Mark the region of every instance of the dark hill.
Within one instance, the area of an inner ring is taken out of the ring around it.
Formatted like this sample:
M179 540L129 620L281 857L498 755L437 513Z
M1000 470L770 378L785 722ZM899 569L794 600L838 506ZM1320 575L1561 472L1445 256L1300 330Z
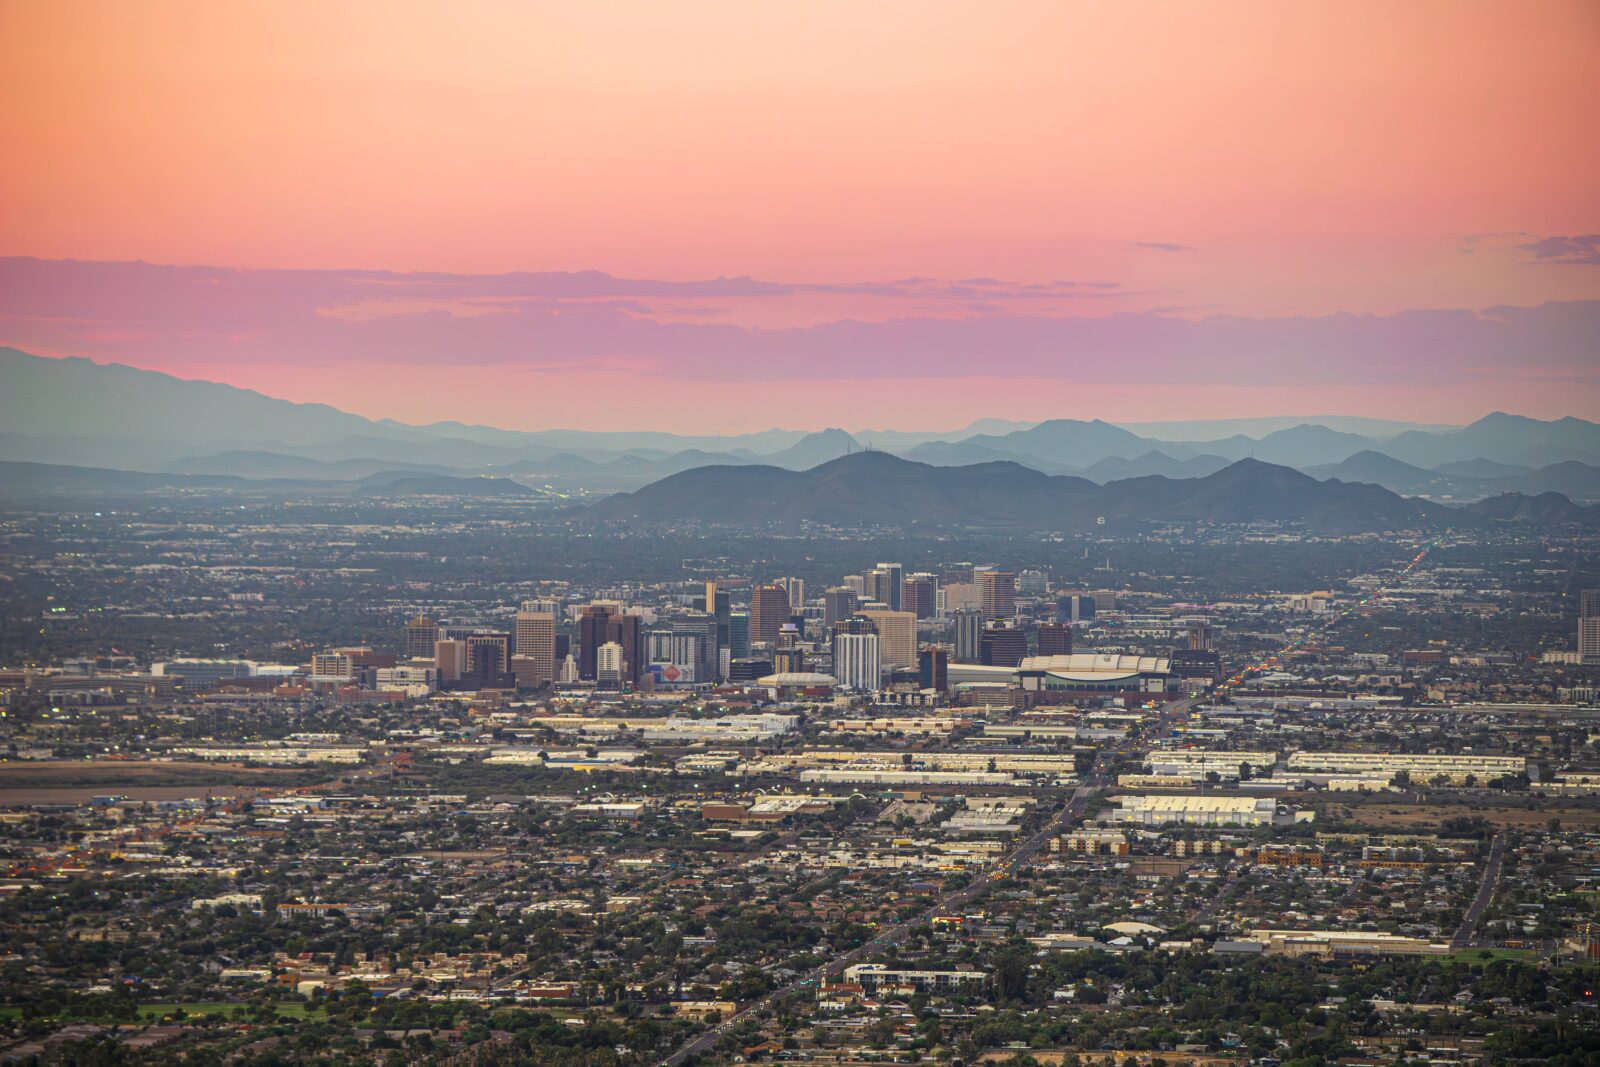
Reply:
M1108 457L1087 467L1081 472L1085 477L1102 484L1115 480L1157 475L1174 478L1191 478L1209 475L1227 467L1230 461L1217 455L1202 455L1180 460L1158 450L1152 450L1134 458Z
M1514 492L1508 492L1471 503L1453 511L1468 522L1514 522L1547 525L1582 523L1589 525L1600 525L1600 505L1580 506L1558 493L1548 492L1532 496Z
M1336 533L1413 528L1429 524L1440 509L1422 502L1405 499L1377 485L1318 480L1293 469L1246 458L1206 477L1190 479L1144 478L1107 483L1102 492L1108 517L1162 521L1199 521L1221 523L1264 521L1303 523L1315 530Z
M1014 463L988 463L962 467L934 467L871 451L842 458L801 473L762 466L697 468L591 506L585 514L594 521L683 522L754 525L810 520L837 524L898 525L916 522L953 526L1086 529L1112 521L1302 522L1312 529L1330 532L1407 529L1454 520L1451 509L1401 497L1378 486L1318 480L1291 469L1246 459L1204 478L1178 479L1156 476L1115 481L1101 487L1082 478L1046 475ZM1470 523L1481 516L1464 513L1459 518Z
M964 443L1026 459L1034 459L1046 463L1080 468L1113 456L1131 457L1142 454L1158 444L1121 428L1098 420L1085 421L1055 418L1026 429L1002 435L977 435L967 438ZM1192 454L1186 446L1168 443L1164 449L1170 453Z
M702 467L678 473L632 493L612 497L593 506L589 512L595 519L655 522L694 521L727 524L791 523L807 520L830 523L901 524L915 522L985 526L1031 526L1045 524L1074 500L1094 491L1093 483L1073 478L1053 478L1015 463L1001 462L959 467L936 467L904 460L883 452L862 452L834 460L800 473L768 466Z
M1352 455L1341 462L1304 468L1306 473L1319 479L1335 478L1339 480L1375 484L1399 493L1415 492L1441 480L1438 473L1403 462L1384 453L1372 450L1363 450Z
M1600 466L1570 460L1551 465L1532 472L1498 479L1491 486L1496 489L1531 494L1556 493L1576 501L1589 501L1600 499Z

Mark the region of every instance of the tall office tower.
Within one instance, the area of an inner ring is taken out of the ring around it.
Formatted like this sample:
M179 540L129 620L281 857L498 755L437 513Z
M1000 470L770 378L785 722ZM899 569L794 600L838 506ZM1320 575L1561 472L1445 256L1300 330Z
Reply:
M774 650L772 657L775 673L801 673L805 671L805 652L799 648L789 647Z
M1014 667L1020 666L1028 651L1026 632L1020 628L1005 626L990 626L983 631L980 660L984 665Z
M641 616L624 613L617 602L596 602L584 607L579 618L579 661L580 677L585 680L598 680L596 658L600 646L609 643L619 643L624 657L623 680L635 684L641 679L647 655Z
M811 598L808 603L803 614L795 617L801 625L801 634L808 640L813 640L819 635L826 635L827 629L824 619L825 613L822 597Z
M942 646L925 646L919 650L919 683L921 688L945 691L949 688L948 674L949 660L949 650Z
M775 580L774 584L781 586L785 591L789 605L788 614L792 616L803 613L805 605L805 583L803 579L792 577L784 577Z
M1582 590L1579 595L1579 613L1577 640L1577 650L1580 660L1587 664L1600 662L1600 589Z
M887 604L891 610L902 611L903 583L903 566L898 563L886 563L880 562L868 575L869 585L867 591L870 598Z
M617 601L598 601L584 607L578 617L578 677L587 681L598 680L596 657L601 646L615 643L622 647L622 680L637 684L645 669L645 628L638 614L625 614Z
M720 665L723 658L722 653L729 649L732 638L730 630L731 608L730 592L718 588L717 583L709 580L705 585L704 603L698 605L715 620L716 630L713 636L714 646L711 656L715 666L712 674L704 680L714 680L722 675Z
M603 686L620 686L626 673L623 646L617 641L607 641L596 648L596 683Z
M1049 584L1048 575L1042 571L1030 569L1025 569L1018 575L1017 587L1024 596L1037 597L1043 596L1049 591Z
M751 592L750 621L752 643L771 646L776 644L781 626L789 617L789 595L782 585L775 584L756 585Z
M883 666L888 669L913 666L916 662L917 636L916 617L910 612L887 609L864 609L857 612L859 617L864 617L873 621L880 637L880 649Z
M513 672L517 675L518 688L537 689L554 683L557 664L555 636L556 618L553 613L545 611L524 610L517 613L514 634Z
M907 577L902 588L902 598L901 609L913 613L917 619L933 618L937 612L937 580L934 575L927 573L916 573Z
M1578 630L1577 649L1579 657L1584 664L1600 664L1600 615L1581 616L1578 622Z
M647 662L653 664L668 663L672 662L672 645L673 631L669 629L653 629L646 632Z
M458 682L466 670L466 641L459 639L440 639L435 646L435 664L440 682Z
M1062 655L1070 655L1073 650L1073 638L1071 625L1062 623L1041 623L1038 629L1037 642L1037 654L1041 656Z
M713 667L710 634L704 630L675 631L668 634L669 646L664 661L676 670L678 676L674 678L668 677L668 681L699 683L709 681L712 676Z
M608 627L608 639L621 645L624 659L622 679L636 687L644 674L646 654L642 617L636 614L627 613L611 617Z
M824 608L823 621L825 629L830 632L835 624L842 619L850 617L855 611L859 602L859 598L856 592L844 586L830 587L823 593Z
M578 620L578 654L579 676L581 680L591 681L596 679L596 657L600 646L611 640L609 626L612 616L608 607L596 603L583 607Z
M678 643L674 645L673 662L683 669L691 662L682 658L686 649L692 649L695 655L693 680L697 682L711 682L717 677L719 668L717 635L718 625L713 615L701 613L688 615L673 621L671 629L675 643L679 638L690 640L689 644Z
M953 636L954 662L961 664L981 664L981 641L984 628L984 618L982 612L976 609L960 609L952 616Z
M842 580L842 585L854 593L859 600L867 597L867 578L863 575L846 575Z
M874 692L880 687L883 670L879 635L871 633L836 633L832 640L833 674L840 687L863 692Z
M868 570L864 577L862 599L867 602L880 603L888 607L892 594L890 587L892 583L892 576L889 572L879 569Z
M406 631L405 656L408 659L432 659L435 651L435 645L439 638L439 628L437 622L428 616L420 613L407 624Z
M469 635L466 641L467 670L481 678L492 675L498 678L510 673L511 635L503 633L481 633Z
M990 570L979 574L980 607L986 618L993 620L1009 620L1015 617L1016 577L1012 571Z
M1187 627L1187 649L1191 651L1213 651L1213 637L1211 627L1205 622L1192 622Z
M729 643L726 647L730 659L749 659L752 643L752 628L751 617L748 612L731 612L729 618Z
M802 639L802 629L803 619L798 623L792 618L781 623L776 647L785 649L797 647Z

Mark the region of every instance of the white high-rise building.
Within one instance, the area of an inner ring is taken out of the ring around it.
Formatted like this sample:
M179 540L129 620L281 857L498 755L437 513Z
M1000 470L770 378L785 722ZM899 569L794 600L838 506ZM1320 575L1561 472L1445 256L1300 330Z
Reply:
M622 644L612 641L601 645L596 649L596 677L599 682L619 683L622 679L624 671L624 652Z
M836 634L832 640L833 674L841 687L864 692L874 692L880 687L882 675L881 643L878 634Z

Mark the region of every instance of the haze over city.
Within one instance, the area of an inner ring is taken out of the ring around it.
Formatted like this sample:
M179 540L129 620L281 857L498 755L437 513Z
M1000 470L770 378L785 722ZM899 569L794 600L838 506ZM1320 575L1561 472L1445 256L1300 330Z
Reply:
M1600 1062L1600 10L1595 0L1145 0L617 1L609 0L0 0L0 1067L1596 1067Z

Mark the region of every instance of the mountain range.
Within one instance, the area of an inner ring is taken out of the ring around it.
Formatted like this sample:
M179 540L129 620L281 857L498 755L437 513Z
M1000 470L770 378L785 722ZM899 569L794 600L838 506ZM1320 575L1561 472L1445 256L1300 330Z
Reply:
M1558 492L1585 503L1600 500L1600 425L1577 417L1545 421L1496 412L1462 428L1340 416L1298 420L1288 417L1117 425L1098 419L1054 419L1036 423L987 418L954 432L768 430L740 435L683 435L652 431L510 430L447 421L419 426L355 415L325 404L294 403L221 384L190 381L130 367L34 356L14 348L0 348L0 461L52 464L159 474L291 480L351 487L383 471L440 477L497 477L542 490L604 494L631 491L693 468L762 465L798 473L868 449L946 468L1009 462L1051 476L1073 476L1099 485L1148 475L1179 479L1210 476L1245 458L1293 468L1318 478L1375 484L1400 494L1455 504L1510 492Z
M808 521L836 525L919 525L1083 531L1135 522L1294 522L1327 534L1440 527L1475 527L1501 521L1600 524L1600 506L1580 507L1563 496L1506 494L1456 508L1400 495L1373 484L1318 479L1287 467L1244 458L1204 477L1180 478L1152 475L1097 483L1071 475L1048 475L1014 462L991 462L958 467L934 466L875 451L840 458L801 473L768 466L704 467L687 470L631 493L614 495L589 507L583 517L596 523L792 525Z

